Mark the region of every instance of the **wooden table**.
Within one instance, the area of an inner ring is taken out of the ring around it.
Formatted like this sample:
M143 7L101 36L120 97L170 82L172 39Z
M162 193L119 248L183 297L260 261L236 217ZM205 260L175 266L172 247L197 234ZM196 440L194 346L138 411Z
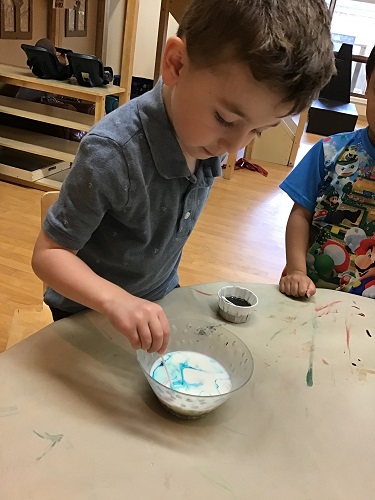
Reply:
M176 289L160 302L171 321L176 316L223 324L247 344L254 356L255 370L251 381L220 407L204 418L193 421L173 417L160 406L147 383L125 338L112 329L105 318L94 312L84 312L51 325L0 355L0 459L1 499L147 499L259 499L318 500L372 499L375 491L375 445L374 432L375 410L375 310L373 300L321 289L311 300L293 300L279 293L276 285L246 284L259 296L259 304L247 324L239 325L226 323L217 316L216 292L225 282Z

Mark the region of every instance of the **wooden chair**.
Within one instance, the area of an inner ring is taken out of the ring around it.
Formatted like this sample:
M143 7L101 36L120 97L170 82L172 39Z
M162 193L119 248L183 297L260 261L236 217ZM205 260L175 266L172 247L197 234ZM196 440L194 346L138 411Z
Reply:
M49 208L57 199L59 195L59 191L48 191L50 192L46 192L42 195L41 202L41 225L43 221Z
M14 313L11 326L8 334L7 349L38 331L52 322L52 317L49 307L42 301L41 311L33 308L17 309ZM41 200L41 224L49 207L55 202L59 195L59 191L51 191L43 194ZM46 286L43 282L43 293L44 293Z

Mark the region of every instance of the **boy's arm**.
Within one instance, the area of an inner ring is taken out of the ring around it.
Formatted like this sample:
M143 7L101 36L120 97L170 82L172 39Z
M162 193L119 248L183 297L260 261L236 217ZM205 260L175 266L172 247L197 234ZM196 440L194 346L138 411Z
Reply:
M280 281L279 287L281 292L295 297L302 296L310 296L316 293L315 285L306 273L306 255L308 248L310 226L313 214L309 211L297 203L294 203L288 221L286 231L286 258L287 262L285 272Z
M59 293L70 299L105 315L116 329L126 336L134 349L141 348L150 352L156 352L163 353L167 346L170 334L169 323L162 308L158 305L149 301L133 296L118 286L102 278L92 271L74 252L56 244L42 229L36 242L32 259L32 267L37 276Z

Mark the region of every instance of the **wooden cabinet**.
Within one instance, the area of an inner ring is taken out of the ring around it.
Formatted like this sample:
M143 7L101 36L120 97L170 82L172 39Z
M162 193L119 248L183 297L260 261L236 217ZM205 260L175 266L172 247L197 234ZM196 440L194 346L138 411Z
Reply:
M88 131L92 125L102 118L105 114L105 100L107 96L118 96L120 105L126 101L126 89L111 84L106 86L89 88L79 86L74 79L63 81L41 79L34 76L29 69L0 64L0 82L17 86L84 100L95 104L95 116L83 113L55 107L48 105L0 95L0 112L9 115L77 130ZM15 165L0 162L0 179L9 180L32 185L46 190L59 188L65 175L58 172L69 168L77 151L79 143L34 131L30 131L19 128L11 127L6 125L0 125L0 147L15 151ZM38 158L43 158L36 173L31 168L30 155L34 155ZM22 151L25 155L25 159L30 165L25 165L24 169L19 165Z

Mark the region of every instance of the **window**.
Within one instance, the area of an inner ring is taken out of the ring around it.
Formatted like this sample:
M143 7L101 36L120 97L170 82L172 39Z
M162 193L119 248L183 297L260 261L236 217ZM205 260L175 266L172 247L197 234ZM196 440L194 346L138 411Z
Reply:
M334 4L331 29L332 39L335 51L339 50L341 43L348 43L353 45L353 55L368 56L375 44L375 0L337 0ZM364 95L366 88L365 63L352 61L352 73L351 92L357 94Z

